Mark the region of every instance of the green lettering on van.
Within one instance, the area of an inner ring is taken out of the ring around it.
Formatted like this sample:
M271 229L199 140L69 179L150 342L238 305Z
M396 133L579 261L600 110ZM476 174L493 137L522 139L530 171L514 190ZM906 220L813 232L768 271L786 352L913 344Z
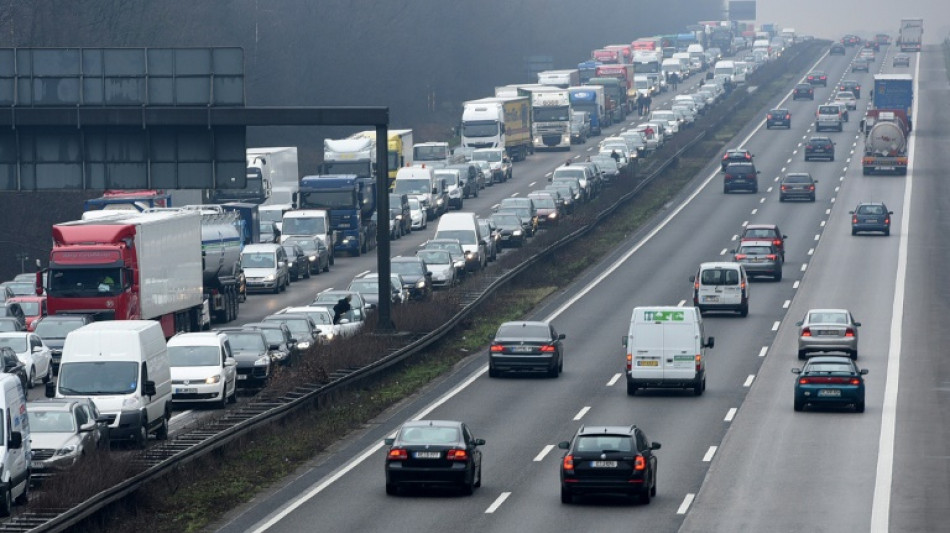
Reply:
M647 321L663 322L672 321L685 321L685 313L682 311L644 311L644 320Z

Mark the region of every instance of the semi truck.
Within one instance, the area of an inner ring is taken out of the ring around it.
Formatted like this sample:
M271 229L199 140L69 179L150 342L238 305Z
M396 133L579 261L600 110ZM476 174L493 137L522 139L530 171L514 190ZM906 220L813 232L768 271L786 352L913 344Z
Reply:
M555 150L571 150L571 110L569 94L567 90L554 87L536 86L520 87L518 93L530 97L531 101L532 142L534 150L544 149Z
M107 211L134 211L141 212L151 208L162 207L172 207L172 200L170 195L162 190L105 190L101 197L89 199L84 202L84 211L102 210Z
M621 60L621 51L616 49L600 49L592 51L592 59L603 64L618 64Z
M360 132L343 139L325 139L323 161L320 174L333 174L338 175L351 174L370 179L375 178L377 161L375 131L371 137Z
M390 188L391 188L397 172L400 167L413 165L413 130L409 129L393 129L388 131L388 173Z
M349 253L356 256L366 253L376 246L376 222L373 216L376 212L376 181L372 178L355 174L335 175L315 175L302 177L297 205L302 210L326 210L330 216L330 229L335 237L332 247L334 252Z
M538 84L545 85L565 89L571 86L575 86L580 84L580 77L578 69L564 69L562 70L547 70L538 73Z
M464 102L460 131L461 149L468 152L483 148L503 148L513 161L524 161L528 154L533 152L532 141L531 105L529 97L517 95L509 97L493 97Z
M596 73L598 78L610 77L618 79L623 87L623 100L619 100L624 109L626 113L632 112L632 102L636 95L636 91L633 83L634 69L633 65L614 64L614 65L605 64L597 68Z
M571 106L573 111L581 111L589 113L591 133L594 135L602 135L602 129L610 125L610 119L606 112L606 104L604 88L598 85L593 85L589 86L568 87Z
M94 315L97 320L129 320L146 319L159 321L166 338L183 331L197 331L210 328L210 317L203 289L202 242L201 214L191 211L171 210L151 213L121 213L112 218L61 223L52 227L53 244L47 269L37 272L37 290L40 294L45 287L48 314L81 313Z
M590 79L587 85L594 87L599 86L603 87L605 95L605 114L609 117L612 123L617 123L625 119L627 113L626 108L627 94L625 86L621 81L616 78L608 77L595 77Z
M246 182L245 187L241 189L233 188L221 188L205 190L203 197L204 202L218 204L232 202L239 202L259 204L265 203L270 197L272 190L270 179L270 163L267 158L254 155L247 155Z
M918 52L921 50L923 27L923 19L919 18L909 18L901 20L901 24L899 32L898 44L902 52Z
M618 63L623 64L628 64L632 63L634 49L632 44L614 44L605 46L603 49L608 50L615 50L619 52Z
M874 77L872 107L862 121L861 128L865 133L865 146L862 165L864 175L886 171L906 175L908 162L907 139L913 125L912 111L913 107L913 78L906 74L879 74Z
M240 212L213 205L206 206L185 206L201 214L201 250L203 273L203 293L208 305L208 309L212 322L226 323L238 318L240 302L246 301L246 283L240 260L240 254L246 244L250 244L245 238L245 222Z
M264 200L263 204L282 204L291 203L294 195L297 191L299 180L298 151L297 147L260 147L247 149L246 154L249 161L256 162L261 165L262 172L266 172L265 178L269 184L271 190L269 196Z
M590 80L592 78L596 77L596 68L602 64L597 61L589 60L578 64L579 80L579 84L587 84Z
M456 156L453 153L448 142L431 142L417 143L413 145L413 165L435 163L445 165L453 164L463 162L464 158Z

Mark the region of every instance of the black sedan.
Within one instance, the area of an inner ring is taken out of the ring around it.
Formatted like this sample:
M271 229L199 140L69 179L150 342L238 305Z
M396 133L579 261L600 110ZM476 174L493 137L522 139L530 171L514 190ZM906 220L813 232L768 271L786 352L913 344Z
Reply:
M808 84L815 85L827 86L827 80L828 78L826 73L822 71L812 71L807 75L806 79Z
M816 188L817 180L813 179L809 173L788 173L780 183L779 199L781 203L791 199L804 199L813 202L816 200Z
M766 123L767 130L773 127L785 127L789 129L791 128L791 114L789 110L784 108L771 109L767 114Z
M494 223L499 233L500 237L499 243L503 247L520 247L524 245L527 232L520 217L513 213L496 213L491 215L491 219Z
M853 93L856 99L860 99L861 91L861 85L855 80L843 80L839 86L839 91L849 91Z
M485 440L474 438L471 431L465 423L456 421L426 420L405 421L394 438L387 438L384 442L389 447L385 461L386 491L387 495L397 495L403 486L458 487L465 495L470 495L482 484L482 454L478 447L485 445Z
M306 256L309 272L318 275L322 272L329 272L330 266L332 262L331 250L326 246L320 238L309 236L292 236L287 238L284 244L296 244L301 248Z
M835 161L835 143L828 137L820 137L816 136L810 138L806 143L803 152L805 161L809 161L818 158L827 159L831 161Z
M409 297L415 300L426 300L431 296L432 290L432 283L431 274L428 272L425 260L419 257L409 257L397 256L390 259L390 265L392 273L401 275L408 287Z
M558 334L550 323L540 321L504 322L497 331L489 350L489 377L499 377L504 371L545 371L549 377L558 377L563 368L563 344L564 334Z
M649 504L652 497L656 495L656 482L658 461L654 451L661 448L660 442L652 442L637 426L594 426L580 428L572 440L560 442L558 447L567 451L562 459L560 471L561 491L561 502L567 504L572 503L575 495L599 493L620 493L639 497L642 504Z
M839 406L853 405L856 411L862 414L865 410L865 386L863 376L868 373L868 369L859 369L849 357L835 356L821 356L810 358L803 368L793 368L791 372L797 375L794 394L794 411L802 411L808 404L815 405L821 404Z
M793 100L805 99L810 100L814 100L814 89L812 85L807 83L801 83L797 84L793 90Z
M301 277L310 278L310 263L307 256L301 247L294 243L284 242L282 245L286 253L288 260L288 267L291 281L298 281Z

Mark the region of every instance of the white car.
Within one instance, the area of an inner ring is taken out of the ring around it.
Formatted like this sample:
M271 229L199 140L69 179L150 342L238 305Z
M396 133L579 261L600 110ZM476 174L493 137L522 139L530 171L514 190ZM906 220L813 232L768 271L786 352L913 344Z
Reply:
M318 340L325 342L329 342L343 335L342 325L333 325L333 312L328 307L318 306L303 306L301 307L287 307L277 312L277 314L291 313L294 314L305 314L311 318L316 326L319 333ZM354 327L349 329L357 329L362 324L354 324Z
M413 230L421 230L427 228L427 215L426 210L418 199L410 197L408 200L410 208L411 228Z
M841 91L836 93L833 103L840 104L844 104L848 110L856 110L857 104L857 100L853 92L849 91Z
M650 122L658 121L662 121L666 123L671 134L675 134L679 132L680 123L674 112L670 110L659 110L651 112Z
M52 357L50 349L39 336L31 332L2 332L0 336L0 346L7 346L14 350L19 360L23 363L29 377L28 383L30 387L36 384L36 380L41 380L44 384L52 379L52 368L51 363Z
M691 106L685 105L681 105L677 104L672 106L672 110L677 117L682 120L683 124L691 124L695 122L696 116L695 112Z
M195 332L191 333L181 333L168 340L167 347L172 383L172 402L208 402L219 408L224 408L227 403L236 401L237 362L233 357L228 339L224 333L208 332Z

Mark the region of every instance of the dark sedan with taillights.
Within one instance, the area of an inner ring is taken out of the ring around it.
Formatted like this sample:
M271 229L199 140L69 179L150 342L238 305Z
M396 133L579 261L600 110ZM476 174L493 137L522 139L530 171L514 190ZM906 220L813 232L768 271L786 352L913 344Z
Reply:
M408 486L423 487L458 487L465 495L471 495L482 482L482 454L478 447L485 445L485 440L474 438L471 431L465 423L456 421L432 420L414 420L405 422L394 437L385 439L385 444L389 447L385 461L386 491L387 495L397 495L400 489Z
M658 461L654 451L660 449L660 442L651 441L638 426L582 426L571 441L560 442L558 446L566 451L562 459L560 471L561 489L561 502L567 504L572 503L576 495L613 493L626 494L639 497L641 503L648 504L656 493L656 481Z
M566 335L557 333L550 323L539 321L504 322L497 331L489 350L489 377L499 377L504 371L544 371L551 377L557 377L563 369L563 348L562 341Z
M821 356L810 358L803 368L793 368L792 373L797 374L794 398L794 411L802 411L808 405L823 405L842 406L853 405L857 413L865 412L865 386L863 376L868 373L868 369L859 369L853 361L847 357L833 356Z

